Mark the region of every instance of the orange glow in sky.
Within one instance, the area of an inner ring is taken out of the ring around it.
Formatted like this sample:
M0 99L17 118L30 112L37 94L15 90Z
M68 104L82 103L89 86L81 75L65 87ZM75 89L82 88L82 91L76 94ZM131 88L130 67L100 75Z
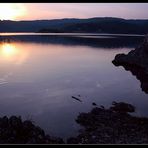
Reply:
M0 3L0 20L47 20L51 19L72 18L83 18L102 17L116 17L128 19L148 19L147 11L148 9L148 3Z
M5 3L1 3L0 6L0 19L3 20L14 20L19 18L20 17L24 16L26 14L26 10L23 4L19 4Z

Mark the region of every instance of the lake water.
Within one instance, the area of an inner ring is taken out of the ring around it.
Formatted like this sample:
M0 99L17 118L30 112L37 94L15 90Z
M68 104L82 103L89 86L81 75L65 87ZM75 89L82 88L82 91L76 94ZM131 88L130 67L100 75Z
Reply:
M35 35L31 34L19 35L11 34L13 35L1 35L0 50L0 116L21 115L23 119L32 119L36 125L38 125L51 135L65 138L77 135L79 127L75 120L80 112L89 112L93 107L92 102L107 107L111 105L112 101L121 101L130 103L136 106L136 115L141 116L148 116L148 95L144 92L141 89L139 80L128 71L127 71L122 67L116 67L111 63L117 53L127 53L138 45L142 39L142 37L127 36L121 37L115 36L113 37L108 35L104 36L98 36L98 38L93 38L90 34L86 37L85 35L70 36L51 35ZM73 99L72 96L79 97L83 101L81 102Z

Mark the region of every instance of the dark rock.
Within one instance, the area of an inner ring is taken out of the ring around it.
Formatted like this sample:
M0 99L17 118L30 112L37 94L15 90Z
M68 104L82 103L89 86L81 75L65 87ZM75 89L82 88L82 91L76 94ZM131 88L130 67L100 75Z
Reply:
M44 130L43 130L39 127L34 125L31 121L27 120L23 122L22 121L21 117L12 116L9 118L6 116L2 117L4 118L0 118L0 143L3 144L11 144L9 143L16 144L51 144L57 144L64 143L64 142L61 138L55 137L50 137L49 135L45 135Z
M101 108L96 107L89 112L87 113L80 113L76 120L82 127L83 125L83 130L79 130L80 134L76 137L72 137L67 140L67 143L74 144L141 144L148 143L148 118L144 118L132 116L133 115L128 114L128 112L133 112L135 111L135 107L130 104L129 104L122 102L116 103L118 102L113 102L112 106L109 109Z
M0 122L0 126L3 128L6 128L8 125L8 117L7 116L3 116L5 117L1 118Z
M33 123L30 121L27 120L23 122L23 130L28 131L33 129L34 127Z
M135 108L133 105L122 102L113 102L111 107L107 109L103 107L97 107L93 108L90 112L86 113L80 113L76 120L84 129L79 130L79 135L76 137L71 137L67 139L67 144L144 144L148 144L148 118L144 117L136 117L129 114L128 112L134 112ZM46 135L44 131L39 127L34 124L30 120L22 121L21 117L11 116L9 119L6 115L2 118L0 118L0 143L3 144L64 144L63 139L57 137L53 137L49 135ZM5 122L5 127L4 125Z
M91 113L96 115L99 114L101 113L99 112L103 112L101 111L105 109L101 108L96 107L92 109Z
M106 108L102 105L99 106L103 109L104 109Z
M67 141L67 144L78 144L79 142L80 141L76 138L71 137L71 139L70 137Z
M113 102L112 104L113 106L109 108L113 111L124 113L131 112L135 112L135 107L130 104L124 103L125 102L116 103L118 102Z
M45 136L45 134L44 130L43 130L38 126L36 126L35 129L36 133L34 134L38 135Z
M91 104L94 106L98 105L94 102Z
M54 144L64 144L64 142L62 138L52 137L51 142Z
M92 120L92 116L88 116L88 114L86 113L81 113L76 120L77 123L79 123L84 126L87 125L94 124L90 121L92 121L91 118Z
M37 142L35 138L33 137L29 139L26 143L27 144L36 144Z
M21 117L11 116L9 119L9 123L11 127L17 129L15 128L20 128L22 126L22 122Z
M141 84L141 86L142 90L146 92L147 94L148 92L148 36L145 36L145 38L141 45L134 50L130 51L127 55L125 54L118 54L116 55L114 60L111 62L116 66L122 66L127 70L131 71L132 74L135 75L138 80L140 80Z

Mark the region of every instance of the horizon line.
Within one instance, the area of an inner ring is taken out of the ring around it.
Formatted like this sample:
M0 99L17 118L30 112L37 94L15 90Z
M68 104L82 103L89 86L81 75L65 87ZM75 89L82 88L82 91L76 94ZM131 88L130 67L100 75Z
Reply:
M82 18L73 18L75 17L67 18L69 17L65 18L60 18L46 19L30 19L26 20L28 19L24 20L6 20L2 19L4 20L0 19L0 21L13 21L17 22L22 21L44 21L57 20L61 20L68 19L66 20L71 19L79 19L83 20L88 19L103 18L113 18L117 19L130 20L148 20L148 17L147 19L145 18L146 19L142 18L143 19L136 18L138 19L133 18L129 18L115 17L107 16L104 16L100 17L96 17Z

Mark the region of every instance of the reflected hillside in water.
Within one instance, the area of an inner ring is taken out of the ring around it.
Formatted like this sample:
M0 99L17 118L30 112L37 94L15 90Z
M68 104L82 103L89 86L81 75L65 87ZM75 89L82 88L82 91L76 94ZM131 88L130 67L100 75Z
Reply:
M38 43L45 44L54 44L65 45L78 46L76 45L88 46L97 48L98 47L106 49L119 48L134 48L141 42L142 38L143 37L135 36L121 36L123 37L117 36L94 36L62 36L54 35L50 36L46 35L14 35L10 36L0 36L0 42L9 42L13 41L26 42Z

